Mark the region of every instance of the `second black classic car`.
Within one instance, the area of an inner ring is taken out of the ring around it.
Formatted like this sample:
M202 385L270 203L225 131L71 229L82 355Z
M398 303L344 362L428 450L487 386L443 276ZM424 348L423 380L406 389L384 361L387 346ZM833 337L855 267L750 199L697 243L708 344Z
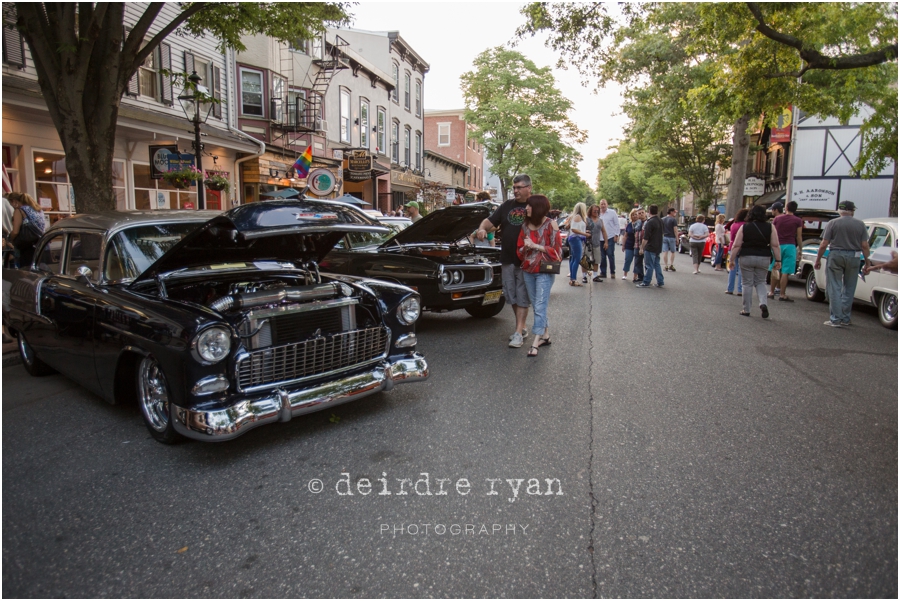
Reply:
M413 288L421 295L422 309L437 312L464 309L472 316L487 318L497 315L506 303L502 293L502 275L498 248L473 244L469 237L491 212L487 206L460 205L437 210L389 238L371 234L349 232L322 261L322 268L330 272L369 277L397 282Z
M333 204L328 207L303 201L270 201L245 205L211 218L192 211L130 212L80 216L55 223L38 243L32 268L3 271L10 288L7 324L17 338L23 365L34 376L57 370L111 402L136 400L152 437L169 444L184 436L201 440L227 440L259 425L280 421L428 377L427 363L416 351L415 323L420 313L420 296L409 288L388 282L320 273L318 262L341 238L349 233L383 235L388 231L358 217L353 209Z

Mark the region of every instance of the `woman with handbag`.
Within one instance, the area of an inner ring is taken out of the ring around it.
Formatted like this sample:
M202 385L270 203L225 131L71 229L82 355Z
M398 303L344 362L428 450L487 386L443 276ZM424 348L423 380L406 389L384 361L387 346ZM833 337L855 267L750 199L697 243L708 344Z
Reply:
M36 243L43 234L45 226L44 214L37 202L29 194L14 192L7 197L14 209L13 222L13 227L10 238L19 256L18 263L20 268L30 267L33 261L34 252Z
M781 268L781 249L776 229L766 219L766 209L762 206L754 206L750 211L745 224L738 230L734 240L732 253L739 261L743 283L743 309L739 315L750 316L752 294L754 287L757 291L761 314L764 319L769 317L767 302L766 275L771 261L774 255L776 270Z
M534 315L533 331L534 335L533 343L528 353L529 358L537 356L539 347L551 344L548 317L547 313L551 289L560 265L562 253L561 239L556 221L547 217L550 209L549 199L542 195L533 195L528 198L526 208L526 218L518 237L517 254L522 263L521 268Z
M587 220L586 207L584 203L579 203L574 206L573 212L569 219L569 235L567 239L570 251L569 256L570 280L569 285L580 287L583 285L577 281L577 274L583 254L584 244L587 234ZM586 280L586 270L585 272L585 282Z

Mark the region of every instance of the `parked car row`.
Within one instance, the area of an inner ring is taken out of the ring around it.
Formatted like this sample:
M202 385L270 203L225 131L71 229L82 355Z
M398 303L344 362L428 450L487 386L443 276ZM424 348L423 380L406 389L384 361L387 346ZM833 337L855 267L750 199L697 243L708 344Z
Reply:
M435 212L398 231L376 221L355 207L337 202L306 199L247 204L224 213L189 211L114 212L63 219L49 228L37 243L34 264L20 269L4 269L4 322L17 340L22 363L32 376L60 372L112 403L136 401L149 432L158 441L169 444L183 438L212 441L227 440L259 426L324 409L429 377L429 365L416 348L415 324L423 310L440 311L462 309L477 317L493 317L504 307L498 249L471 245L467 237L490 212L487 207L455 207Z

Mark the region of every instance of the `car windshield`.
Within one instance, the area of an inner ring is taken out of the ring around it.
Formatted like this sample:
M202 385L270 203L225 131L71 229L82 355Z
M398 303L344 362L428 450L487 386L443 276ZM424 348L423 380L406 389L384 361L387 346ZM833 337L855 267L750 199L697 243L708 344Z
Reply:
M112 239L108 247L105 264L105 276L107 280L115 281L135 278L146 270L169 250L189 233L202 224L202 222L178 222L172 223L138 226L121 231Z
M392 228L393 224L387 224L381 223L380 225L385 225L392 230L385 234L369 232L356 232L350 233L340 239L334 248L343 249L353 249L380 245L399 231Z

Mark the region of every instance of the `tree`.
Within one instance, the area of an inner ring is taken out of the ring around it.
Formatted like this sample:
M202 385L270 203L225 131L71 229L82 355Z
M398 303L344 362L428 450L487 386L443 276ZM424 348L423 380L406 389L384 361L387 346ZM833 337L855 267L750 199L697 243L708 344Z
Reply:
M566 183L566 170L574 166L581 155L569 144L584 142L587 135L575 125L568 116L573 104L557 90L550 67L539 68L519 52L497 47L485 51L478 55L473 64L474 70L461 75L461 85L466 105L466 121L475 127L474 136L484 147L486 155L492 163L491 171L499 177L501 184L501 198L506 198L514 175L527 172L535 181L535 189L552 188Z
M112 169L116 126L121 99L138 68L166 37L175 32L191 35L210 34L220 41L220 48L244 49L241 39L242 34L264 34L281 41L310 38L330 24L341 24L347 21L346 3L279 3L207 2L179 3L180 13L165 22L157 33L145 41L151 26L159 20L164 3L149 3L126 37L124 3L38 3L16 2L17 25L30 49L43 97L64 149L67 169L81 212L115 210L116 204L112 184Z
M564 181L551 185L546 185L540 180L534 182L536 192L547 196L550 200L552 208L567 212L572 210L577 203L583 202L587 205L594 204L596 199L594 191L590 187L579 175L575 167L558 170L559 175L564 176Z
M885 90L896 83L896 66L897 48L897 5L893 3L658 3L622 6L622 16L611 15L604 4L596 3L585 5L531 3L522 10L528 21L519 30L520 36L549 31L548 45L576 63L583 75L596 77L599 83L629 80L634 87L640 85L639 78L673 64L652 51L641 57L630 52L634 40L665 31L674 39L683 39L685 55L691 60L709 60L713 70L710 82L693 87L687 99L734 125L736 142L732 162L737 171L745 164L749 147L742 133L750 116L764 114L772 116L783 106L800 105L805 112L819 116L836 116L845 121L858 110L860 101L868 103L884 96ZM733 177L728 198L741 197L743 178ZM883 121L891 121L889 104L875 105L875 115L884 114ZM612 58L627 58L623 66L615 63Z
M671 203L689 187L688 182L680 176L678 170L673 170L671 164L652 148L641 150L635 142L628 140L621 141L616 150L598 162L598 180L597 184L598 196L607 200L609 204L626 213L637 203L643 205L656 204L662 207Z

